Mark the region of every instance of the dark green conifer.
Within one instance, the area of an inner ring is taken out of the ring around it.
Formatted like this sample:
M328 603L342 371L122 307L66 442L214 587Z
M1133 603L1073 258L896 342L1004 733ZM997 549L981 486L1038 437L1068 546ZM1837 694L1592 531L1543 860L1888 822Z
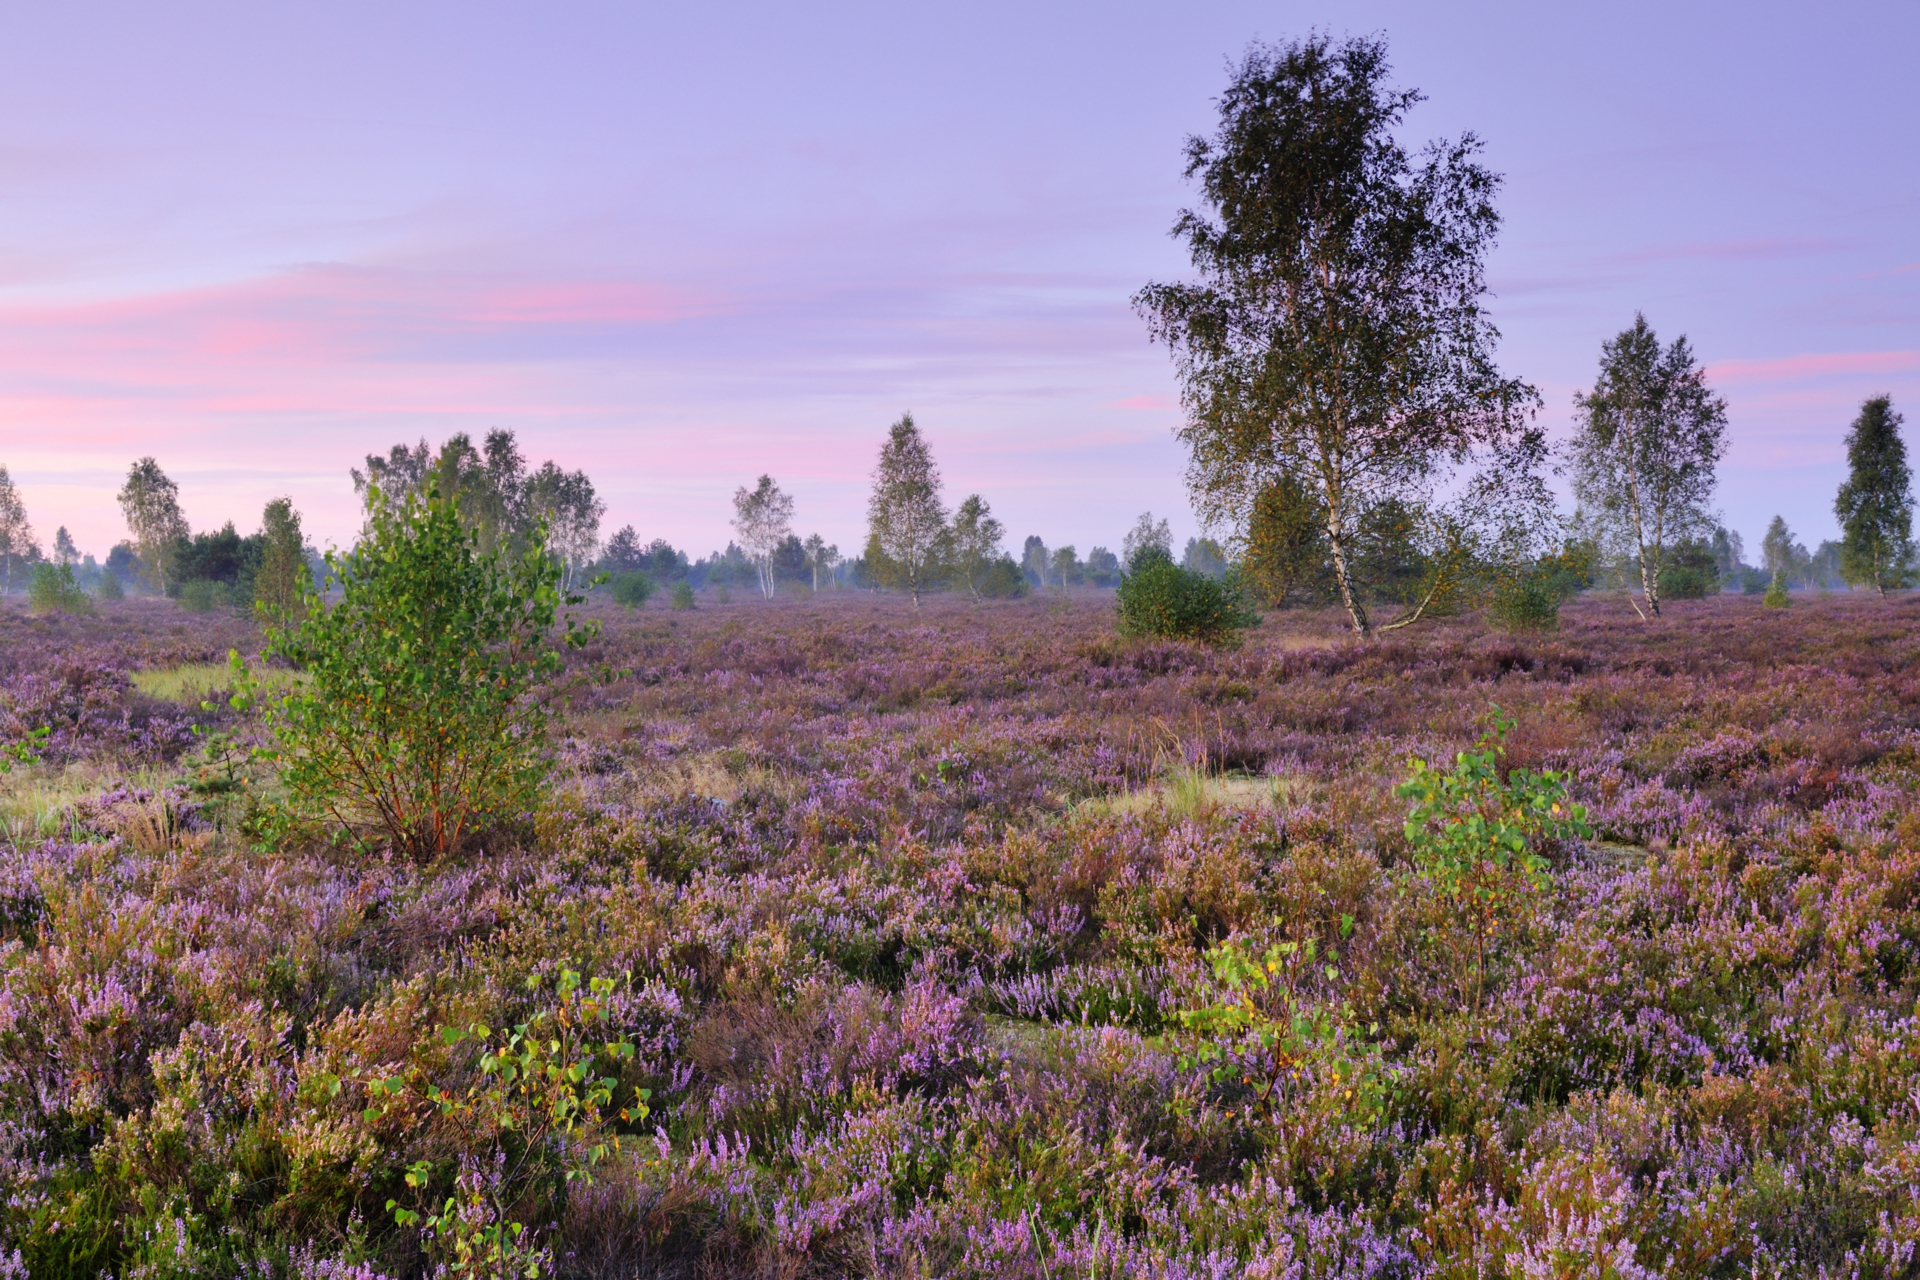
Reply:
M1850 475L1837 492L1835 510L1842 527L1841 574L1850 585L1870 585L1884 596L1888 589L1909 585L1914 574L1911 529L1913 502L1905 448L1898 431L1903 417L1893 409L1889 395L1867 399L1847 438Z

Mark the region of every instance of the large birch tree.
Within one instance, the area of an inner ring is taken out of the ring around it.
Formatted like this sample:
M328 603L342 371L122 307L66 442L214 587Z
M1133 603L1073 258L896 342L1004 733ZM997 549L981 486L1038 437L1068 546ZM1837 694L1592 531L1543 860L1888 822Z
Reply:
M1475 161L1481 145L1471 133L1411 155L1396 136L1419 92L1390 87L1384 41L1314 38L1250 51L1219 101L1219 126L1213 137L1189 139L1186 174L1199 182L1204 207L1181 213L1173 232L1188 248L1198 281L1146 286L1134 303L1175 356L1187 421L1179 436L1190 448L1188 480L1198 515L1243 541L1259 495L1279 480L1290 480L1324 530L1336 592L1357 634L1374 630L1352 565L1355 538L1380 507L1422 509L1482 452L1508 449L1525 436L1538 397L1530 386L1501 375L1492 358L1498 334L1483 309L1483 263L1500 221L1492 201L1500 179Z

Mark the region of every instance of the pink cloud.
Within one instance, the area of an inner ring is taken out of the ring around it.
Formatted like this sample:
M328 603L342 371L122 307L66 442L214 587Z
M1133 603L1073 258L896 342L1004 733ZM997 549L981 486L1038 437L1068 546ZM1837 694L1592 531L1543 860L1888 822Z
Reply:
M1164 410L1178 407L1178 402L1171 397L1154 394L1141 394L1110 402L1102 407L1133 409Z
M1719 361L1708 365L1706 371L1711 379L1735 383L1761 383L1845 375L1902 373L1920 370L1920 351L1890 351L1884 352L1834 353L1812 354L1772 359Z
M344 359L447 354L466 338L538 338L543 331L656 324L719 309L717 300L643 281L512 279L469 273L415 272L311 265L249 281L93 302L21 304L0 308L0 332L11 344L121 360L148 356L167 366L183 358L211 360L225 367L235 360L330 364Z

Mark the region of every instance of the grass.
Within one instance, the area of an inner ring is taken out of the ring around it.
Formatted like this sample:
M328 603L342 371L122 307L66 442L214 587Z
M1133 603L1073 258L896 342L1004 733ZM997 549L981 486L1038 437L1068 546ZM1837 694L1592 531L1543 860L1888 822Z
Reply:
M1282 809L1301 802L1311 793L1311 782L1301 777L1209 773L1189 766L1171 771L1161 782L1116 796L1089 798L1074 808L1091 816L1140 815L1160 810L1174 818L1202 817L1224 810Z
M201 701L223 699L231 694L233 673L227 663L188 663L169 667L132 672L130 677L136 689L149 697L196 707ZM291 688L302 679L300 674L280 669L255 667L255 677L267 693L279 693Z
M30 840L75 839L75 803L116 787L157 789L176 779L178 771L164 767L129 770L110 762L89 760L66 765L18 765L0 776L0 836L15 847Z

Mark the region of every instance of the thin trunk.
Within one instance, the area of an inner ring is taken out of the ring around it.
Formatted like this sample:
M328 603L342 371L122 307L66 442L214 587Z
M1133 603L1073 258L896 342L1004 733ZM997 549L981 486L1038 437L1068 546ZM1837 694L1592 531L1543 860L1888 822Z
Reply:
M1355 634L1371 638L1372 630L1364 608L1357 600L1347 559L1341 508L1333 481L1323 472L1321 483L1326 502L1326 529L1337 585Z
M1337 530L1337 524L1330 522L1328 532L1335 573L1343 604L1348 614L1355 633L1365 637L1371 637L1372 631L1364 609L1356 599L1344 547L1344 541Z

